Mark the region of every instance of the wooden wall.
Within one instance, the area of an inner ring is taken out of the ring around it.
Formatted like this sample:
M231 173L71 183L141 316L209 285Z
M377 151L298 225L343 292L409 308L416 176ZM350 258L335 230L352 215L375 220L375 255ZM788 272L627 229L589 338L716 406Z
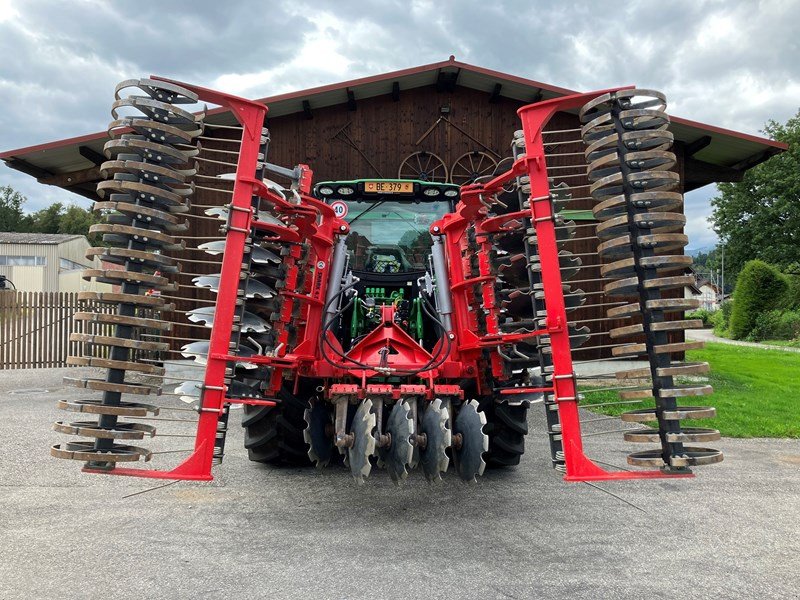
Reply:
M489 94L466 88L456 87L454 93L437 92L435 85L401 92L397 102L390 95L356 101L356 111L347 110L347 104L312 110L313 119L307 119L302 113L268 120L273 142L270 160L280 164L292 164L304 160L315 170L315 180L360 178L380 176L388 178L396 177L399 165L406 156L416 151L425 150L439 155L449 168L461 154L482 148L460 132L442 123L418 146L414 143L439 119L441 107L449 107L448 120L502 156L509 155L509 144L514 130L521 126L515 112L523 103L499 97L497 103L489 103ZM347 130L351 139L369 158L380 173L375 172L359 153L334 135L349 124Z
M289 167L301 163L309 164L314 172L314 182L376 177L395 178L402 160L413 152L424 150L440 156L449 169L461 154L484 148L453 127L441 122L421 144L415 143L439 119L442 107L449 107L447 119L502 157L511 156L510 143L514 131L521 127L516 111L523 103L501 97L490 103L490 94L457 86L450 92L439 92L435 85L401 92L397 101L389 95L356 101L355 110L349 110L347 103L325 108L312 108L311 118L299 113L267 120L271 136L269 162ZM567 246L574 253L579 254L587 268L574 277L575 285L588 293L586 306L572 315L579 320L603 318L605 308L598 305L613 301L603 295L598 269L590 266L599 264L593 227L580 221L576 239ZM227 194L198 189L193 200L191 237L217 236L220 222L202 217L206 206L224 204L228 199ZM563 166L582 162L581 156L561 155L583 152L582 144L568 142L579 138L579 132L572 132L547 136L546 142L559 141L559 146L548 146L548 166ZM191 287L191 276L182 276L179 296L199 299L201 306L215 297L209 292ZM558 115L548 124L547 130L573 130L579 126L577 116L563 113ZM214 175L235 170L223 165L205 162L200 165L202 174ZM582 351L576 356L580 359L594 359L609 355L608 347ZM605 346L611 342L606 335L592 337L584 346ZM178 328L176 336L201 337L204 332L196 327L189 330ZM594 332L631 322L596 323L588 323ZM219 271L215 265L192 264L191 273ZM206 140L202 143L206 149L232 149L231 145ZM589 209L593 203L589 198L572 202L568 208ZM209 130L205 135L215 137L230 137L233 132L226 130ZM233 160L224 154L205 152L204 157L222 161ZM588 188L574 188L571 195L576 198L588 198ZM214 259L195 250L183 254L190 259ZM374 167L346 142L342 130L368 158ZM588 183L584 178L556 179L576 186ZM198 179L199 186L228 188L209 181ZM204 239L187 239L187 246L197 246ZM678 169L682 170L682 152L678 146ZM179 310L193 308L186 302L178 302Z

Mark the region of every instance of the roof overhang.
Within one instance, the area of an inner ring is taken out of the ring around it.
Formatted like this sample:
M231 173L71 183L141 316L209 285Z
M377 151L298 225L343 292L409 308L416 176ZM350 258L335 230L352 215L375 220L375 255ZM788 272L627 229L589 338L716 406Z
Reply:
M269 117L273 118L346 103L350 101L400 93L404 90L433 85L449 90L456 85L482 91L526 103L577 93L575 91L460 62L452 57L446 61L259 99L269 107ZM672 116L670 129L678 142L683 144L685 153L684 177L687 190L718 181L738 181L747 169L788 148L784 143ZM2 152L0 157L9 166L35 177L42 183L59 186L88 197L94 197L94 181L100 179L98 166L104 160L103 145L110 138L105 131ZM225 109L211 109L205 119L211 123L229 124L233 119Z

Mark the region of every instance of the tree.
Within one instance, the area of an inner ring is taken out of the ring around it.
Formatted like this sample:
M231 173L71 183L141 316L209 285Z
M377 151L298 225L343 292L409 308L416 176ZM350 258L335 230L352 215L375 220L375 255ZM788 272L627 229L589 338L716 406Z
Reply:
M60 218L58 226L58 233L65 234L71 234L86 235L92 245L99 245L102 243L101 236L96 234L89 235L89 229L92 225L100 222L103 218L99 212L84 209L76 205L69 205L63 214Z
M693 259L693 264L698 268L705 271L718 271L721 267L720 250L718 246L707 252L700 251Z
M54 234L59 233L60 222L64 212L64 208L63 204L57 202L32 214L33 224L33 232L42 233Z
M772 139L787 143L790 149L745 172L742 182L718 184L720 195L712 199L713 212L712 219L714 228L725 248L726 280L729 273L732 279L742 268L747 261L756 258L785 269L791 263L800 261L800 112L783 124L769 120L763 132Z
M21 194L9 186L0 186L0 231L26 233L78 234L88 236L90 242L94 245L102 245L102 235L89 235L90 226L102 221L101 213L70 204L65 207L62 203L55 203L32 214L25 214L23 209L27 199Z
M0 189L0 231L9 232L25 232L30 230L32 224L30 217L23 213L23 206L27 200L22 194L16 191L11 186L2 186Z

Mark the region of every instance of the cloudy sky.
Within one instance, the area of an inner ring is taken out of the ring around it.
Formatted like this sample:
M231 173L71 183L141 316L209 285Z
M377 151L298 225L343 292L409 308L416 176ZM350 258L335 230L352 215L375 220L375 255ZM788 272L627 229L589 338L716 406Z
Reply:
M789 0L751 1L697 0L661 2L578 1L574 2L453 0L219 1L170 2L78 0L0 0L0 149L7 150L105 129L115 84L123 79L154 73L255 98L443 60L453 53L458 60L572 89L585 91L627 84L659 89L667 93L672 114L757 135L767 119L786 120L800 107L800 56L797 29L800 18L800 2ZM1 165L0 185L10 185L27 195L31 211L57 200L88 204L87 200L36 181ZM688 230L694 248L713 245L715 238L706 221L715 189L710 186L687 195Z

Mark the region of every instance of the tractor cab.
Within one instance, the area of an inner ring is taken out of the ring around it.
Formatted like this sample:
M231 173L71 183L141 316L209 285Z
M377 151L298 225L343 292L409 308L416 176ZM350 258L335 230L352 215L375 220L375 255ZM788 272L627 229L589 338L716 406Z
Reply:
M351 231L347 239L351 267L358 275L373 279L378 275L406 274L425 270L432 242L429 230L432 223L453 210L459 194L459 187L455 185L406 180L356 180L351 181L319 183L314 190L315 196L333 207L337 215L349 223Z
M362 300L345 319L350 321L350 326L342 328L341 337L344 347L349 346L347 338L356 339L380 320L380 306L394 305L399 320L415 339L422 341L426 336L419 295L419 279L425 276L433 242L429 230L433 223L454 210L459 194L458 185L410 180L364 180L321 182L314 187L314 196L332 206L337 216L348 222L351 230L345 241L348 252L349 269L358 280L356 290Z

